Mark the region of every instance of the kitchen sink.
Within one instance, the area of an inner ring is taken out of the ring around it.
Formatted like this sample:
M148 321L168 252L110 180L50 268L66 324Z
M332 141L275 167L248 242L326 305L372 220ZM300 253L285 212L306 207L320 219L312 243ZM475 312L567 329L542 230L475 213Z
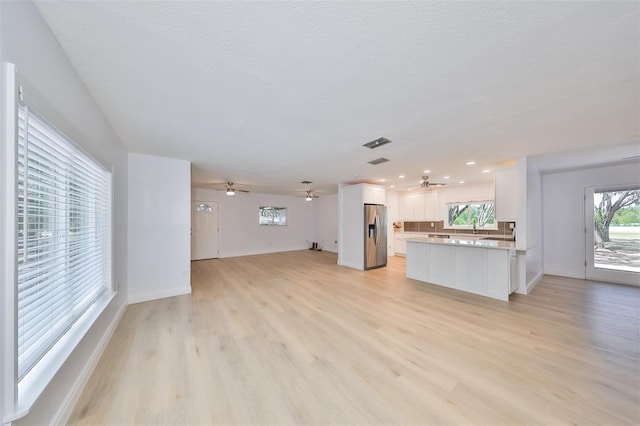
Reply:
M509 237L485 237L481 239L483 240L502 241L513 241L513 238Z

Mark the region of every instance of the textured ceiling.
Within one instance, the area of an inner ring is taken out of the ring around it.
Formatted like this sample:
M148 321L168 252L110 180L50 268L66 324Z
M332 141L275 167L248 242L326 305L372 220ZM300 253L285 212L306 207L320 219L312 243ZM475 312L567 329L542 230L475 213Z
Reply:
M639 73L639 2L341 2L41 1L37 5L88 88L126 147L131 151L192 160L194 186L231 180L255 192L303 193L306 188L300 181L309 179L317 192L335 192L337 183L386 179L385 184L414 185L427 167L434 182L451 175L451 182L487 179L482 169L500 167L522 156L619 145L640 140ZM360 145L384 135L394 142L373 151ZM366 163L380 156L392 161L375 167Z

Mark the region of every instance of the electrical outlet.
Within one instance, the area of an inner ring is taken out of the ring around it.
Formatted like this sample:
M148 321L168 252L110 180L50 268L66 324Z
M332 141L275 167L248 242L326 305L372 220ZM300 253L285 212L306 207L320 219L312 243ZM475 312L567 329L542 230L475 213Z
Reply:
M433 222L431 222L431 226L432 228L435 227L435 223Z
M515 227L515 223L514 222L510 222L509 224L509 228L512 229L516 228Z

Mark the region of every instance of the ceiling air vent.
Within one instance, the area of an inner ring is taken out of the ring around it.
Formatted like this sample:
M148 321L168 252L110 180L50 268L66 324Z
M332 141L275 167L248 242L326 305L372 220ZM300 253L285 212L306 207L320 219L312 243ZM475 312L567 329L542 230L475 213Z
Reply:
M300 183L304 184L310 184L313 182L306 180L305 180Z
M367 147L371 149L377 148L391 142L392 141L384 137L380 137L380 138L365 144L362 146Z
M376 165L384 163L390 161L389 159L383 158L379 158L368 162L369 164Z

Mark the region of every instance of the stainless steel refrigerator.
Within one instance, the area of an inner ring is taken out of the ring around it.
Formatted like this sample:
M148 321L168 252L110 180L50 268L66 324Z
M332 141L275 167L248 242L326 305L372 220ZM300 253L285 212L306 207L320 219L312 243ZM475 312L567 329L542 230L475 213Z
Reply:
M365 225L364 270L387 266L387 237L386 214L386 209L384 205L372 204L364 204Z

